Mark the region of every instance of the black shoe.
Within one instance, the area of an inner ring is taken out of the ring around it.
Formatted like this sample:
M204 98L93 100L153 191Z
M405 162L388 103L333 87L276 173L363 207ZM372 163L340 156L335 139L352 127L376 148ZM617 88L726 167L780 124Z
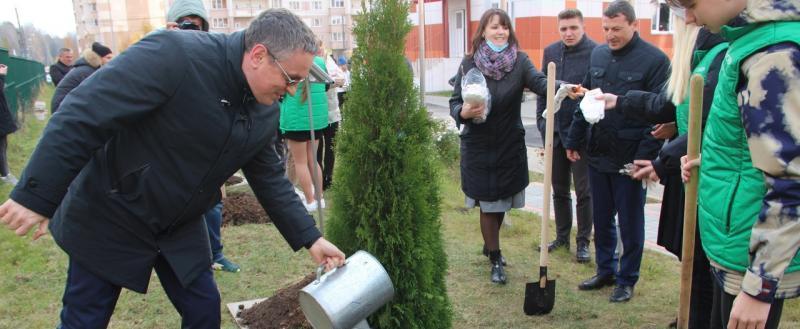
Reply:
M484 256L489 257L489 251L488 249L484 244L482 252ZM500 258L500 260L503 266L507 266L507 263L505 258L501 255Z
M578 286L579 290L594 290L613 285L615 283L615 279L613 275L605 276L596 275L591 278L584 281Z
M554 240L548 244L548 252L552 252L557 249L562 248L566 248L568 251L569 247L569 242L562 240L558 239ZM537 247L537 251L541 251L541 247Z
M609 299L610 302L614 302L616 303L629 301L632 297L634 290L634 286L617 285Z
M588 242L578 242L577 244L576 255L576 261L579 263L587 263L591 261L591 259Z
M501 262L496 262L492 265L491 272L491 282L499 284L506 284L507 279L505 273L504 268Z

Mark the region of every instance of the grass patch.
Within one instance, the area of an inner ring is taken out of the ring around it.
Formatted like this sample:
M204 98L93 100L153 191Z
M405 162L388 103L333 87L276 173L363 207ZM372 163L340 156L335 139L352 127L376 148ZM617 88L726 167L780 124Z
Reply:
M662 328L674 317L678 301L679 268L677 261L653 252L646 252L641 270L641 277L632 302L620 305L608 303L611 288L590 292L577 291L577 283L594 274L594 264L581 265L574 262L572 254L562 250L551 254L550 273L557 281L556 307L550 315L529 318L522 311L525 283L537 280L538 270L539 216L531 213L516 210L509 213L512 224L501 231L501 244L509 265L507 269L509 283L503 287L489 283L489 262L481 253L482 242L476 209L464 209L457 171L448 169L442 176L442 219L444 239L449 265L447 285L454 312L454 328ZM7 229L0 229L0 274L0 321L0 328L54 328L58 323L68 259L48 235L34 242L16 237ZM247 225L222 228L226 255L243 267L239 274L217 272L215 275L224 303L271 296L274 291L299 279L315 267L305 251L292 252L273 225ZM143 295L123 290L109 328L178 328L181 320L160 286L157 277L153 274L148 294ZM33 150L44 123L26 116L23 130L11 136L9 154L14 172L18 173ZM781 328L800 328L800 299L786 301ZM237 328L222 304L223 328ZM49 99L50 88L45 88L40 99ZM327 194L326 199L334 206L335 195ZM531 181L542 181L535 173L531 173ZM1 192L7 195L10 189L3 185ZM248 189L238 189L238 193L247 193Z
M426 95L437 96L448 97L448 98L452 96L453 91L451 90L445 90L443 91L430 92L426 93Z

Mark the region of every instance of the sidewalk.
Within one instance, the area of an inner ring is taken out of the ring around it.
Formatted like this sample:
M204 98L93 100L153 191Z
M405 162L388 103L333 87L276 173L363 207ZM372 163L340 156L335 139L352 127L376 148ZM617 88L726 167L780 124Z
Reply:
M661 203L645 203L645 248L674 257L662 247L656 244ZM449 115L449 97L427 95L425 99L428 110L432 117L445 120L451 129L455 129L455 125ZM524 210L541 214L543 210L543 183L531 182L526 189L526 201ZM544 172L543 148L529 145L527 147L527 154L529 170L540 173ZM522 119L524 125L535 124L535 103L532 99L522 103L523 114ZM663 186L657 183L648 186L647 199L661 200L663 192ZM551 197L551 219L555 219ZM576 199L573 191L572 198ZM575 228L577 223L573 222Z

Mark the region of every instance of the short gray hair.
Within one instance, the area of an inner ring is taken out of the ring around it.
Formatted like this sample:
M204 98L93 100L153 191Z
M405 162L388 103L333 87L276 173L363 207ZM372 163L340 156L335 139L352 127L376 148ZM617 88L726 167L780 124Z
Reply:
M245 32L245 47L247 51L257 44L262 44L266 46L273 55L281 59L298 49L311 54L316 54L318 50L316 42L317 38L308 26L297 16L288 10L282 9L270 9L262 12L259 16L252 20L249 26Z

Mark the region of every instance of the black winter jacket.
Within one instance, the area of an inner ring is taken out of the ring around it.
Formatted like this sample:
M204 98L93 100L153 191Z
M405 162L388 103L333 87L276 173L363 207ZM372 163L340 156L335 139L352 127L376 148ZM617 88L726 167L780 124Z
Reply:
M576 109L568 139L564 144L567 149L579 150L586 144L590 166L602 173L618 173L622 167L636 159L653 160L661 147L662 142L656 139L650 134L652 127L641 115L631 116L615 111L605 111L605 118L592 126L588 134L586 128L590 126L584 119L581 111ZM596 47L591 56L589 73L582 84L589 89L601 88L603 92L621 95L630 90L642 90L657 93L661 90L668 75L669 61L665 54L657 48L643 40L636 33L629 43L621 49L612 51L606 44Z
M82 58L78 59L73 67L66 75L57 86L51 101L51 112L54 113L58 111L60 105L69 92L73 90L91 75L100 67L99 63L90 64L83 56Z
M56 62L56 63L50 66L49 71L50 76L54 86L58 86L60 82L73 67L66 65L59 61Z
M618 104L615 110L621 111L628 116L643 116L648 122L656 124L676 121L676 107L663 89L659 94L635 90L629 91L624 95L618 98ZM665 178L669 175L675 175L680 173L680 158L687 153L687 135L682 135L672 140L661 149L658 156L652 163L659 177ZM704 127L714 96L721 65L727 51L721 51L713 60L709 66L703 91L703 101L702 126ZM707 51L725 41L721 36L711 33L706 29L701 29L695 47L696 51Z
M250 92L242 68L244 32L229 35L166 30L152 33L129 48L71 92L48 124L40 141L10 198L26 207L51 219L49 228L55 241L74 261L109 282L139 292L146 292L154 263L159 256L164 257L184 287L209 268L212 262L207 230L201 215L220 200L220 186L241 167L259 201L290 246L296 250L315 242L320 233L287 179L281 162L273 146L278 130L279 103L268 106L258 104Z
M524 88L528 88L541 96L546 94L547 77L537 70L524 52L518 52L514 68L500 80L486 79L491 96L491 110L485 123L475 124L470 120L463 120L460 115L463 102L461 91L461 77L475 67L473 57L465 57L460 66L455 79L454 91L450 101L450 113L458 126L464 126L460 136L461 140L461 177L462 189L466 195L476 200L489 201L510 197L524 189L528 183L527 151L524 139L525 132L521 119L521 106Z
M562 41L558 41L545 48L542 64L542 73L547 75L547 64L553 61L556 65L556 79L565 81L567 83L578 84L582 83L588 72L589 68L590 55L597 44L586 35L577 44L571 47L566 47ZM578 101L566 97L562 102L560 110L555 113L554 134L554 146L559 145L562 140L566 139L573 119L574 112L578 106ZM538 97L537 102L537 126L544 142L546 122L542 115L546 106L546 97Z
M0 136L4 136L9 134L15 132L18 128L16 121L11 112L8 105L4 90L5 79L5 75L0 75Z

